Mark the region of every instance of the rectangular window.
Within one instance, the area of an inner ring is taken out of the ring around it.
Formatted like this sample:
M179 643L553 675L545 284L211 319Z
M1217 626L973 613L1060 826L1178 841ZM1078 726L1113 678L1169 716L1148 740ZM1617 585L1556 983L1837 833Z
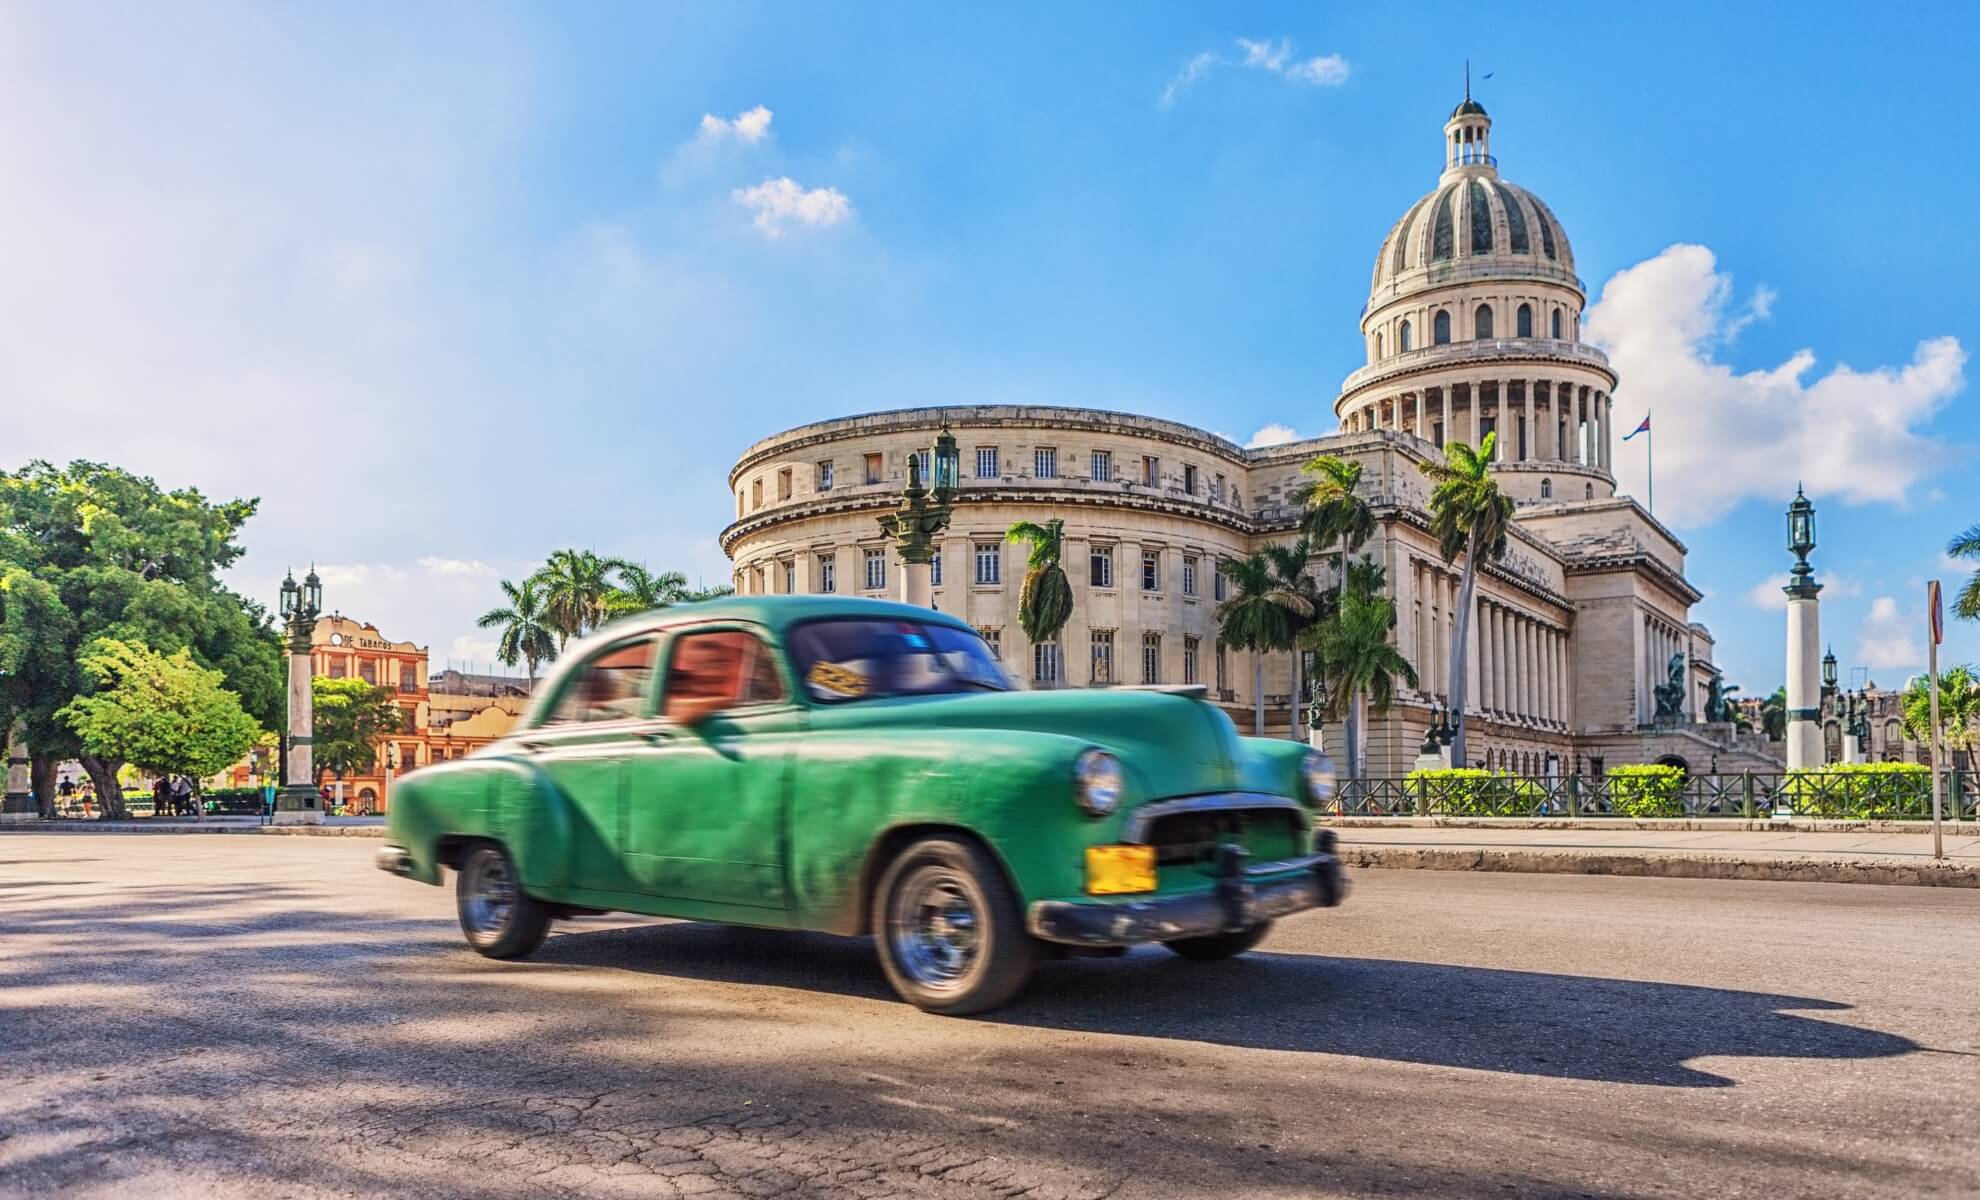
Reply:
M827 554L818 557L818 592L823 593L834 593L836 589L836 555Z
M1000 543L977 543L974 548L975 569L974 574L975 583L981 585L995 585L1000 583L1000 571L1002 547Z
M864 482L869 485L882 483L883 459L883 454L877 453L867 453L864 457Z
M988 628L979 627L978 632L983 638L993 657L1001 661L1001 628L992 627Z
M784 560L781 564L781 570L783 582L783 593L788 594L795 594L795 565L794 560Z
M1113 630L1094 630L1091 634L1091 682L1099 686L1115 682L1113 667L1113 656L1115 635Z
M1198 472L1196 467L1192 465L1185 465L1183 469L1184 487L1185 494L1193 496L1197 493Z
M1214 657L1215 687L1220 696L1228 692L1227 673L1227 660L1225 644L1220 639L1215 646Z
M1112 547L1095 546L1090 551L1090 586L1098 588L1112 588L1114 584L1114 563Z
M1216 601L1223 602L1227 597L1227 579L1221 570L1214 570L1213 575L1213 597Z
M1060 677L1060 648L1056 640L1034 643L1033 681L1038 683L1053 684L1057 683Z
M1091 452L1091 477L1094 482L1111 482L1112 476L1111 451L1096 450Z
M1144 591L1160 591L1160 555L1158 551L1144 551L1142 556L1141 577L1141 586Z
M817 463L817 491L828 491L832 489L834 476L832 460L823 460Z
M1182 593L1187 596L1193 596L1197 594L1197 574L1199 559L1195 556L1185 556L1182 561Z
M885 576L886 572L886 552L882 549L869 549L864 551L864 588L868 590L881 590L886 586Z
M1198 674L1199 638L1187 636L1183 640L1183 683L1191 685L1199 682Z
M923 449L914 452L919 480L924 487L932 487L930 450Z
M1221 472L1214 475L1211 495L1213 500L1220 503L1224 500L1226 487L1226 478Z
M995 478L999 476L999 456L997 447L977 447L976 452L976 464L975 475L979 478Z
M793 471L789 468L781 468L778 473L778 479L777 496L780 501L787 501L792 498L793 490Z
M751 505L752 511L761 508L763 500L763 491L762 480L759 478L751 482Z
M1051 447L1039 447L1034 449L1034 477L1044 479L1056 478L1056 449Z
M930 565L930 579L932 587L940 587L943 583L943 572L942 568L943 558L941 551L937 549L932 553Z
M1151 632L1143 634L1141 655L1142 679L1143 684L1158 684L1160 680L1161 634Z
M1143 483L1147 486L1154 487L1160 485L1160 459L1155 456L1143 456Z

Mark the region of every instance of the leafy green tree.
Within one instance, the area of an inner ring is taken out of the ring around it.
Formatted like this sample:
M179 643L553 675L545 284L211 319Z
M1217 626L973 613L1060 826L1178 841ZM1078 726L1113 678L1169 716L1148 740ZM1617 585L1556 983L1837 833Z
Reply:
M1784 741L1787 724L1787 703L1785 686L1781 686L1772 694L1764 699L1761 706L1761 722L1763 732L1770 741Z
M106 638L98 640L80 659L80 667L97 690L73 700L57 713L73 730L85 752L103 761L127 762L153 772L188 776L199 794L202 780L238 762L253 746L262 730L243 709L237 696L223 686L222 672L200 666L186 649L164 656L141 644ZM121 788L99 792L106 817L126 816Z
M1397 678L1414 688L1418 683L1415 670L1389 639L1396 620L1395 605L1383 595L1366 595L1351 587L1342 597L1338 613L1313 628L1307 639L1316 651L1328 682L1326 701L1329 720L1349 715L1348 770L1351 778L1361 775L1364 753L1358 737L1365 724L1365 708L1372 702L1376 715L1384 714L1392 703Z
M154 481L102 464L79 460L61 468L36 460L15 472L0 472L0 659L8 660L0 686L0 729L17 716L24 722L37 795L51 804L56 764L76 756L102 796L118 795L116 761L91 752L59 713L78 697L92 694L98 685L81 668L84 654L101 638L141 644L166 655L187 649L197 664L219 670L250 716L273 729L283 720L284 681L280 640L262 609L220 585L218 574L239 560L238 530L257 507L253 499L211 503L197 489L163 490Z
M1504 558L1515 504L1511 498L1500 491L1491 473L1497 433L1487 433L1476 450L1462 441L1447 442L1445 463L1425 462L1420 468L1434 486L1429 502L1432 532L1438 539L1445 563L1464 557L1451 650L1451 693L1447 702L1456 719L1450 757L1453 766L1467 765L1466 746L1467 646L1477 570L1481 558L1494 561Z
M1241 559L1220 561L1217 568L1231 583L1231 594L1217 609L1221 640L1227 645L1252 652L1254 665L1254 734L1264 735L1263 655L1288 648L1292 645L1291 617L1296 605L1273 569L1271 558L1260 551Z
M1339 545L1334 559L1337 591L1346 585L1346 557L1359 549L1374 535L1376 524L1371 506L1356 494L1363 475L1363 463L1320 454L1301 466L1305 478L1292 490L1291 500L1302 509L1301 529L1319 545Z
M1032 644L1050 641L1063 629L1073 611L1073 592L1061 562L1064 521L1053 519L1042 525L1028 521L1016 522L1007 531L1007 541L1029 543L1027 570L1020 592L1018 614L1021 627Z
M560 651L570 638L579 636L597 627L611 614L611 598L616 592L611 575L629 565L616 558L602 557L590 550L563 549L553 552L545 564L532 578L542 590L549 623L556 631Z
M1955 594L1952 605L1954 614L1961 619L1980 621L1980 566L1976 568ZM1975 524L1952 538L1947 545L1946 553L1951 557L1980 561L1980 524Z
M606 599L606 610L611 616L640 612L689 602L694 593L689 588L686 574L678 571L651 572L642 564L626 562L617 566L618 583Z
M1940 730L1946 749L1960 758L1969 759L1976 743L1980 743L1980 673L1973 665L1959 665L1942 672L1939 678ZM1901 697L1903 735L1928 747L1932 741L1929 679L1920 677L1914 679Z
M340 780L377 762L379 742L387 736L405 730L404 710L394 701L391 689L368 683L362 679L316 677L311 681L314 707L313 764L318 771L331 770Z
M1318 584L1307 571L1313 548L1309 537L1301 536L1291 543L1270 543L1260 548L1270 564L1276 584L1276 601L1286 610L1288 646L1293 650L1291 734L1296 741L1300 738L1301 714L1305 661L1305 653L1300 647L1300 637L1324 616L1325 603Z
M538 583L533 579L526 579L519 585L503 579L499 584L507 599L507 604L490 610L477 620L480 628L500 628L496 656L505 664L511 666L523 661L532 690L538 665L555 658L558 651L557 637L550 625L546 606Z

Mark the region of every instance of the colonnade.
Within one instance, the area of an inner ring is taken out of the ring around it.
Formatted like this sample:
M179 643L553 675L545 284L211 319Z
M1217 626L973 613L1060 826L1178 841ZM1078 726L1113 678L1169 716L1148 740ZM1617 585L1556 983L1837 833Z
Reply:
M1428 386L1362 400L1343 416L1342 428L1350 433L1382 429L1409 433L1440 446L1452 436L1476 447L1487 430L1499 431L1495 461L1562 462L1612 471L1612 402L1609 393L1591 385L1507 377Z
M1570 711L1568 642L1566 632L1543 618L1490 597L1474 595L1476 610L1467 647L1472 664L1467 687L1469 708L1563 728L1568 724ZM1450 642L1460 580L1459 575L1430 560L1413 559L1410 566L1411 600L1405 607L1410 623L1406 636L1419 677L1419 690L1448 697L1451 687Z
M1686 661L1684 702L1681 711L1688 719L1694 707L1691 695L1689 630L1655 614L1645 613L1643 617L1644 666L1638 692L1639 724L1651 725L1656 715L1655 689L1668 681L1670 660L1676 655L1683 654Z

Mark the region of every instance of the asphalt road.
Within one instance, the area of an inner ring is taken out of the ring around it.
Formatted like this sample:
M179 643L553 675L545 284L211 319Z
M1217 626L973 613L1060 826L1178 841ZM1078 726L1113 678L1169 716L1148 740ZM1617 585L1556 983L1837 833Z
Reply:
M606 918L565 924L530 964L491 964L463 948L448 892L386 877L369 866L375 842L343 839L48 834L0 836L0 1196L127 1197L979 1197L1650 1196L1972 1196L1980 1193L1980 894L1942 889L1426 872L1360 872L1345 908L1287 920L1258 953L1225 964L1191 965L1158 950L1050 965L1016 1006L982 1019L930 1018L890 998L864 941Z

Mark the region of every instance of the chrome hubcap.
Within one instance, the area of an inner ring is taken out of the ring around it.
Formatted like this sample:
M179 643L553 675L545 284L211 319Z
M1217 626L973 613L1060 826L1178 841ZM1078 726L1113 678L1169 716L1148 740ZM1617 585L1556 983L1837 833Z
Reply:
M889 914L888 935L895 960L906 973L922 986L937 990L956 988L978 960L981 943L980 917L958 874L946 868L930 867L916 872L897 890Z
M466 911L469 924L478 934L499 935L509 923L516 899L516 886L506 863L499 855L486 854L478 857L467 881L467 898Z

